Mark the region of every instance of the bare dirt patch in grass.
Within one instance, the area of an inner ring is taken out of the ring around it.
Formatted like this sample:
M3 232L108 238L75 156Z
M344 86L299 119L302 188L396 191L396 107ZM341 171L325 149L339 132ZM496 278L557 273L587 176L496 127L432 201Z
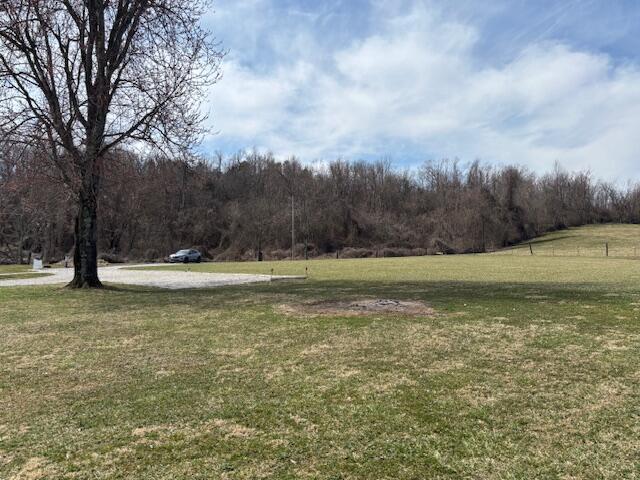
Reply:
M398 314L407 315L432 317L436 315L435 310L423 302L417 301L406 301L390 299L362 299L350 301L320 301L298 304L286 304L280 306L280 311L289 314L320 315L331 315L342 316L365 315Z

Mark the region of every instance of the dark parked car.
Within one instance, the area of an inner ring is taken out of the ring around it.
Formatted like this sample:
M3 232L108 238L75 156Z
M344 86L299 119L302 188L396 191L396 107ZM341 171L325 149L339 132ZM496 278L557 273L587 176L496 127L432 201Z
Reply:
M200 263L202 259L201 253L196 250L191 249L187 250L181 250L169 256L169 263L186 263L193 262Z

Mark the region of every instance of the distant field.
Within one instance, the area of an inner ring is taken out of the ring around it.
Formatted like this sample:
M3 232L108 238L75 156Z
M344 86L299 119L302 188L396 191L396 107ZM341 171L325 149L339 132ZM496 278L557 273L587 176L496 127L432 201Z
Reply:
M630 225L608 224L606 225L592 225L567 229L550 233L541 237L514 247L496 253L501 254L530 255L529 242L535 255L558 256L586 256L599 257L607 255L605 244L608 243L610 257L629 257L640 258L640 225Z
M640 476L640 261L625 258L486 255L295 262L204 264L170 267L195 271L245 272L310 275L308 280L188 291L171 291L115 286L98 292L70 291L57 287L1 288L0 302L0 478L313 479L534 479L632 479ZM424 301L435 313L354 315L324 307L333 301L346 302L366 298ZM590 238L609 234L593 231Z
M578 284L583 288L591 288L600 285L617 285L621 289L636 289L640 284L640 260L598 257L574 258L568 257L552 261L545 257L489 255L466 255L432 256L396 258L328 260L261 262L230 262L191 264L180 266L134 267L157 270L187 270L195 272L247 273L285 275L308 275L311 280L327 283L332 281L366 285L368 281L381 285L396 286L403 283L432 282L439 284L512 284L550 285L555 284Z

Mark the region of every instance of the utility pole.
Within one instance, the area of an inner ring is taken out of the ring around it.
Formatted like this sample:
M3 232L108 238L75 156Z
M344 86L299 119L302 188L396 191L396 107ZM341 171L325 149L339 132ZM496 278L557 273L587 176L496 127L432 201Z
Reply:
M294 257L295 237L295 227L294 202L294 196L292 193L291 198L291 258L293 261Z

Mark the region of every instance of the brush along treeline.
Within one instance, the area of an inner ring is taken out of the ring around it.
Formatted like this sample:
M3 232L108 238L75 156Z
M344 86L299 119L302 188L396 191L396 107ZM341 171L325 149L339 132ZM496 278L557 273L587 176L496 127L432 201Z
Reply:
M115 150L104 168L108 169L99 199L98 249L111 259L158 260L177 248L196 247L208 258L228 260L261 258L278 259L291 256L293 207L294 256L394 256L439 253L479 252L510 245L551 230L592 223L640 221L640 186L621 188L595 181L587 172L568 173L558 166L552 172L539 176L519 166L494 167L476 162L463 168L458 161L427 162L414 171L394 169L389 161L367 162L334 161L321 167L306 165L295 159L280 162L271 155L251 152L225 157L172 160L158 156L141 156L125 150ZM37 150L5 151L0 159L0 259L9 262L25 261L30 252L43 254L53 262L73 249L73 214L72 201L58 175Z

